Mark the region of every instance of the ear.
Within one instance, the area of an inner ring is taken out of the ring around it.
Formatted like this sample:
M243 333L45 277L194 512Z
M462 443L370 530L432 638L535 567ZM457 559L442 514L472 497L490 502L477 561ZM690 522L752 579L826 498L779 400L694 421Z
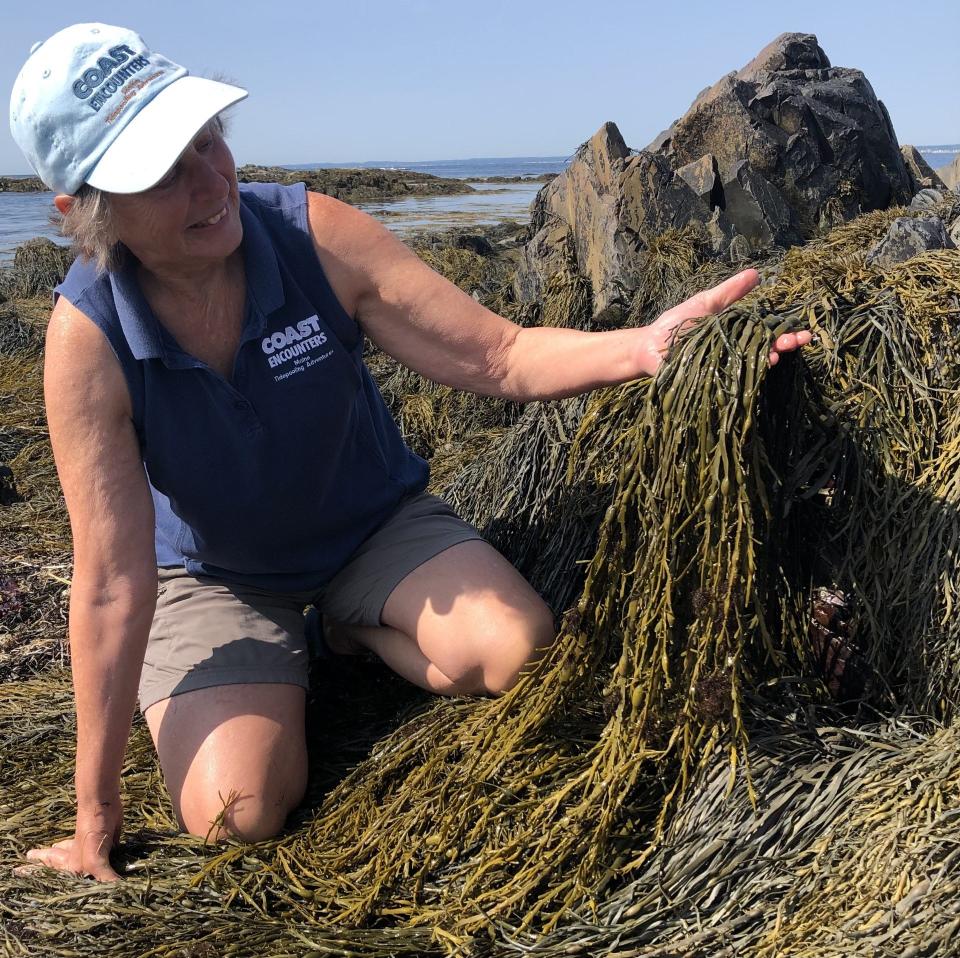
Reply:
M61 194L57 194L54 198L54 204L61 215L67 215L73 204L75 198L71 195Z

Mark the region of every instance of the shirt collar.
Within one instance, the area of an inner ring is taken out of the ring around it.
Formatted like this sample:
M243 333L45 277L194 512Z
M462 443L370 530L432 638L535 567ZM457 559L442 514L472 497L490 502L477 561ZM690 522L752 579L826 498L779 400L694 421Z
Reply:
M262 329L265 317L284 305L285 297L280 269L274 246L266 229L255 214L250 210L241 191L240 200L240 214L243 231L242 248L244 260L248 302L245 321ZM136 259L127 255L123 266L109 275L117 311L124 334L133 355L138 360L158 358L170 362L173 340L162 328L145 298L136 276ZM248 338L251 330L245 330L244 339Z

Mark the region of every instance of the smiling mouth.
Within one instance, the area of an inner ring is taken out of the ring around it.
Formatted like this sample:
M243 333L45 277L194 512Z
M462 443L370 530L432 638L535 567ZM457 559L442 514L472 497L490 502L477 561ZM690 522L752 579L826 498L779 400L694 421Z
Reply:
M213 226L220 222L227 214L227 208L223 207L218 213L208 219L196 223L189 227L189 229L201 229Z

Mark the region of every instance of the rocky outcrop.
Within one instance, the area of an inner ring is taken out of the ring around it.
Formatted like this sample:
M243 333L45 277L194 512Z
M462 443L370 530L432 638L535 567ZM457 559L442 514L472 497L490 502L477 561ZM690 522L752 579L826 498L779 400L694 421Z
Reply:
M707 153L713 154L725 183L735 166L746 160L751 171L767 180L782 196L791 213L794 227L806 235L818 228L872 210L907 201L915 192L886 110L861 71L833 66L812 34L789 33L778 37L740 71L727 75L699 95L688 111L648 147L666 157L675 169L697 160Z
M922 252L929 250L954 248L955 244L947 233L943 220L938 217L901 217L894 220L883 237L871 248L866 257L867 264L887 266L906 261Z
M0 176L0 193L7 192L42 192L48 189L44 183L36 176L11 177L5 176Z
M717 253L724 252L734 233L722 211L712 210L682 176L674 172L664 158L649 152L632 155L615 124L607 122L587 143L582 145L566 170L540 191L531 209L531 240L526 248L516 283L521 298L528 301L538 299L548 276L562 268L571 268L591 281L595 311L600 312L634 287L634 279L646 255L650 237L669 229L698 224Z
M887 112L861 71L833 66L812 34L790 33L779 36L742 69L726 76L697 96L687 113L642 151L630 151L614 124L608 122L579 150L567 170L540 192L532 208L531 235L515 285L522 301L537 300L548 278L561 269L571 269L591 282L596 313L617 302L629 302L640 280L652 237L666 229L692 226L704 232L706 249L737 263L765 249L798 244L824 228L866 212L908 202L935 175L912 147L902 156Z
M924 189L930 189L941 190L945 189L945 184L938 174L931 168L917 148L911 145L904 145L899 148L911 181L912 192L916 193Z
M947 188L956 191L960 191L960 154L952 162L946 166L939 168L935 171L939 176Z

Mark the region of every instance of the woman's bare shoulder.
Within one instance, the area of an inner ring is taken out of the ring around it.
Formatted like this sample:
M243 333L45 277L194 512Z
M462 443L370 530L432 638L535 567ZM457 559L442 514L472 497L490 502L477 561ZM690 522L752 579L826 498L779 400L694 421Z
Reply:
M45 395L49 413L51 404L58 406L62 403L76 410L81 399L87 413L97 412L129 417L131 408L129 393L120 364L106 337L90 317L64 296L60 294L52 310L46 332L44 365Z

